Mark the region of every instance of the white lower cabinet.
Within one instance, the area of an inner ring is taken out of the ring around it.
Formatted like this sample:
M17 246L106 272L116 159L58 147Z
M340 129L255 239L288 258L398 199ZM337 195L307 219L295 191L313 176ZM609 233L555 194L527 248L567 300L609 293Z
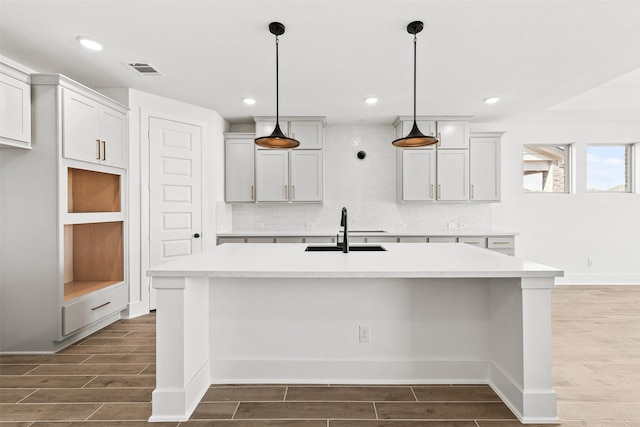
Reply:
M469 200L469 155L468 150L437 150L437 200L442 201L465 201Z
M63 335L67 335L100 319L123 310L126 308L128 301L128 290L126 284L122 285L92 294L86 298L71 303L67 305L63 306Z
M459 237L458 240L459 243L464 243L482 248L487 248L487 237Z
M302 150L298 151L278 150L256 150L256 201L261 202L321 202L323 198L323 150Z

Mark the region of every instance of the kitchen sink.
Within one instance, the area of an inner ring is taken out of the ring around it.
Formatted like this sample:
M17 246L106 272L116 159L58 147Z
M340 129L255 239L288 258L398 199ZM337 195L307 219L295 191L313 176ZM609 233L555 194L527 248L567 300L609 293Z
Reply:
M382 251L386 251L386 249L379 245L349 245L349 252L358 252L362 251L366 252L370 251L377 252ZM342 252L343 248L336 246L308 246L304 251L311 252Z

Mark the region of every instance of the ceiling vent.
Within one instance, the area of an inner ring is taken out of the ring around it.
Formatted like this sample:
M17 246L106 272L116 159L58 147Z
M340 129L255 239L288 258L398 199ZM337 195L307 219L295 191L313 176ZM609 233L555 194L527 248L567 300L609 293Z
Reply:
M128 65L137 72L142 75L149 76L158 76L162 74L156 70L154 66L148 63L142 62L129 62Z

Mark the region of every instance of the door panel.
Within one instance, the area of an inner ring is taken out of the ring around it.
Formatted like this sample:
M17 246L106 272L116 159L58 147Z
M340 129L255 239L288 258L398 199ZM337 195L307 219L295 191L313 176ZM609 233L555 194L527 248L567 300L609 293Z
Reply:
M201 128L196 125L152 117L149 120L150 150L150 254L149 264L152 267L170 260L200 252L202 248L201 229L202 224L201 141ZM155 308L155 292L151 288L150 295L150 307Z

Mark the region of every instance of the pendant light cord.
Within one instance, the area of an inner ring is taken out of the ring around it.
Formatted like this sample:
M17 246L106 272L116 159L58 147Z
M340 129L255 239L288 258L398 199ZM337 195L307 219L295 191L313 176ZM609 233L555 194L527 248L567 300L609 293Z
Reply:
M414 123L416 123L416 96L417 76L416 78L417 72L417 53L416 55L417 49L416 50L417 41L417 37L414 33L414 95Z
M276 46L276 124L279 125L279 64L278 51L279 39L277 35L276 36L275 40Z

